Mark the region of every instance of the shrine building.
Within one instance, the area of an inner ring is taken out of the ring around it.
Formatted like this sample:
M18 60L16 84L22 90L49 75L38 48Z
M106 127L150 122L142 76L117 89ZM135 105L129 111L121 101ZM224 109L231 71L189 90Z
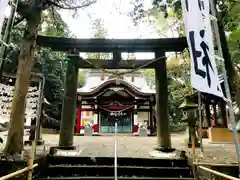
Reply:
M139 125L146 124L151 132L156 126L153 116L155 104L155 89L150 88L145 78L141 72L137 72L120 76L122 77L117 78L110 73L104 73L99 70L93 69L88 72L84 86L81 88L77 89L78 103L78 111L76 127L76 133L83 133L84 127L89 125L93 126L94 133L114 133L115 120L117 119L118 123L118 133L137 133ZM120 71L124 73L124 70Z

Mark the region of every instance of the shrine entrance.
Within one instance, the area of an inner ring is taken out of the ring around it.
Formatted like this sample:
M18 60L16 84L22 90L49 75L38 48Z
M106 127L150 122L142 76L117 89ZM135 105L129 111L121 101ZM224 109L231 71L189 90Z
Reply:
M115 123L116 120L118 124L118 133L131 133L132 131L132 112L127 110L119 112L111 112L103 110L100 115L100 132L103 133L114 133Z

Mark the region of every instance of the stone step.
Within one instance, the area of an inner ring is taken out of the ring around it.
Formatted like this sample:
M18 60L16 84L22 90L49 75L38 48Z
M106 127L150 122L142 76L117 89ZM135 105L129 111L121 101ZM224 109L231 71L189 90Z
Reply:
M89 177L50 177L42 178L38 178L38 180L113 180L114 178L114 176L104 177L98 177L92 176L94 177L87 176ZM186 177L182 178L170 177L165 178L167 177L137 177L133 176L135 177L118 177L118 180L194 180L194 178L184 178Z
M172 177L191 177L191 173L189 168L187 167L150 167L128 166L118 166L117 168L118 176L127 177L137 176L140 177L169 177L170 174L171 176ZM63 165L65 166L60 165L58 166L49 166L48 169L48 174L47 172L48 177L64 176L65 177L77 177L82 176L80 177L89 176L103 176L105 177L110 176L114 176L114 166L108 166L90 165L92 166L86 165Z
M188 167L188 161L184 159L157 159L151 158L153 159L143 158L137 158L119 157L117 161L118 165L121 166L133 166L152 167ZM52 165L62 165L66 164L71 165L80 165L78 164L87 165L114 165L114 158L112 157L75 157L53 156L49 156L48 159L48 163Z
M114 179L114 157L72 157L52 156L48 156L47 161L46 161L48 165L38 174L36 175L34 179L43 180L81 180L110 180ZM187 160L183 159L155 159L133 158L124 158L118 157L118 161L117 174L119 180L166 180L181 180L192 180L193 176L192 172L188 164Z

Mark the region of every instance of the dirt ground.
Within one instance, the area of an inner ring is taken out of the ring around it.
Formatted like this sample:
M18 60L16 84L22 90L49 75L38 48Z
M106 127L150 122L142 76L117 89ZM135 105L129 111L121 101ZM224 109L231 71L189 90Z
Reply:
M74 144L77 148L78 156L105 157L114 157L114 136L107 135L109 136L74 136ZM119 135L118 138L118 157L134 157L151 158L150 153L153 149L157 147L157 137L140 137L128 135ZM206 139L203 140L204 152L203 157L200 157L200 149L197 149L197 157L200 162L219 163L229 164L233 164L237 163L237 158L234 144L212 144ZM47 134L43 134L43 139L45 142L45 146L38 146L37 153L49 153L49 147L58 145L59 135ZM178 150L185 150L188 156L191 156L191 149L186 148L184 140L186 137L184 133L178 134L171 134L172 147ZM24 136L24 139L28 140L28 136ZM0 148L4 147L3 143ZM29 148L28 146L24 148ZM6 136L3 138L6 139Z

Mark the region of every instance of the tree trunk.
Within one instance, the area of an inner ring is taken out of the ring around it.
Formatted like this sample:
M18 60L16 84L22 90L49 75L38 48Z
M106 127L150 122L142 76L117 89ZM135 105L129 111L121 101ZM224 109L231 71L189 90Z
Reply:
M10 126L6 145L4 151L5 154L17 154L22 152L23 146L24 121L25 115L25 107L29 84L29 79L31 71L33 64L34 54L36 43L37 34L38 28L40 23L41 13L40 9L36 9L29 19L27 19L27 26L24 35L23 40L20 51L19 62L16 78L15 88L13 97L11 113L10 118Z
M229 52L227 41L225 34L223 25L221 21L218 21L219 31L221 43L223 54L223 56L225 60L225 67L227 72L228 80L231 92L233 102L234 101L236 101L238 107L240 107L240 78L234 67L231 57L230 53Z
M218 24L220 39L222 48L223 56L225 64L225 68L227 73L228 81L230 87L230 91L232 96L232 101L236 101L238 107L240 107L240 87L239 82L240 84L240 78L234 67L228 47L227 39L225 34L223 21L225 14L220 13L222 12L217 12L218 14L218 20L219 18ZM214 0L214 4L216 9L217 4L217 0Z

